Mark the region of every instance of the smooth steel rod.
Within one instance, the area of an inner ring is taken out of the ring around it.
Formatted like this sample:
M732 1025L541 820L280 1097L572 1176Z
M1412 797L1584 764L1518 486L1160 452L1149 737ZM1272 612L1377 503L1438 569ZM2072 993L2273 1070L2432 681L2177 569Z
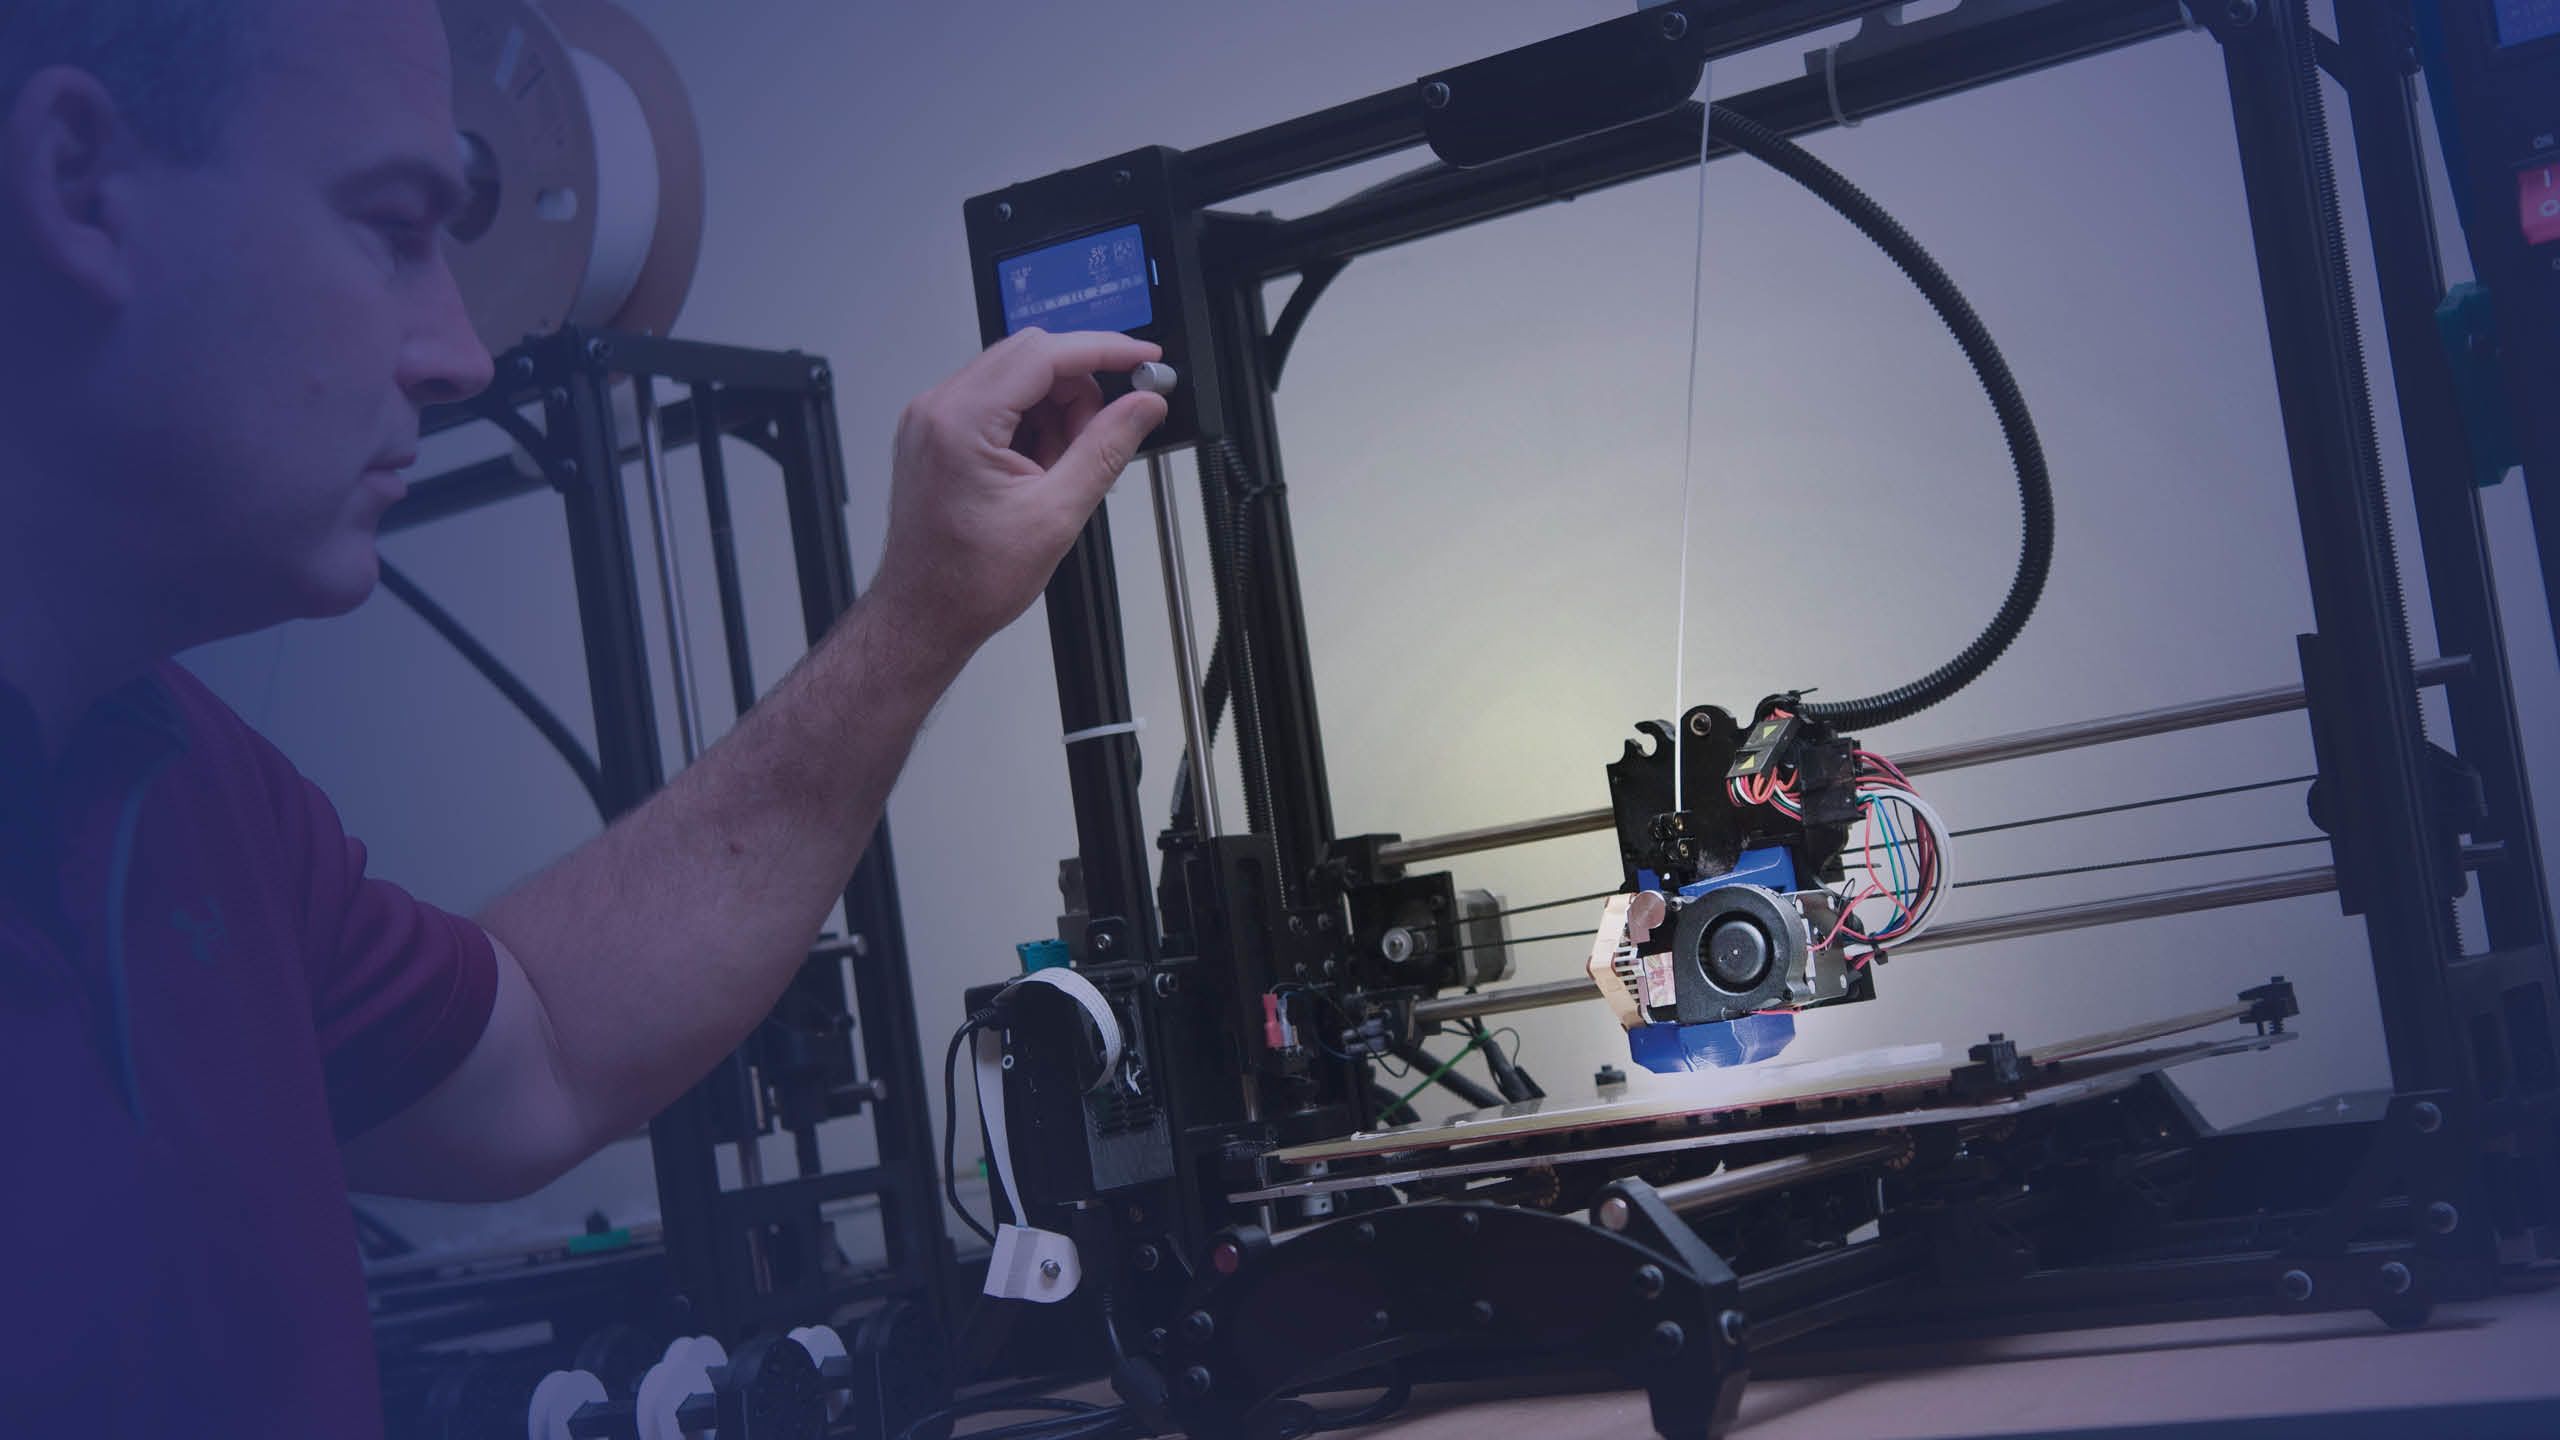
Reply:
M1945 924L1906 944L1889 947L1894 955L2121 923L2130 921L2331 893L2338 886L2334 868L2323 866L2254 878L2209 883L2118 898ZM1413 1006L1412 1018L1416 1025L1564 1004L1593 997L1596 988L1587 977L1427 999Z
M1177 495L1167 457L1161 452L1148 457L1147 466L1172 642L1176 685L1188 752L1190 785L1204 836L1215 837L1222 833L1209 741L1202 717L1198 652L1185 565Z
M1942 772L2305 709L2308 699L2301 686L2268 689L1955 744L1896 756L1896 763L1908 774ZM1382 845L1378 853L1381 863L1406 865L1464 854L1611 829L1615 823L1614 811L1603 808ZM2469 668L2468 656L2453 656L2419 662L2414 673L2420 686L2434 686L2457 677Z

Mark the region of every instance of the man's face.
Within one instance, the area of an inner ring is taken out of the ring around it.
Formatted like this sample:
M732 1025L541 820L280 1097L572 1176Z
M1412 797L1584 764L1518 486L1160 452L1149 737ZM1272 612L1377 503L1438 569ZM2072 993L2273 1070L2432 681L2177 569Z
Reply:
M460 198L446 43L432 0L268 0L262 59L245 81L212 160L156 172L136 203L134 287L103 354L101 407L126 406L121 473L106 476L164 572L142 579L214 633L343 611L363 600L377 580L376 526L405 485L396 471L414 459L421 407L471 394L488 382L491 360L472 332L442 253L440 228Z

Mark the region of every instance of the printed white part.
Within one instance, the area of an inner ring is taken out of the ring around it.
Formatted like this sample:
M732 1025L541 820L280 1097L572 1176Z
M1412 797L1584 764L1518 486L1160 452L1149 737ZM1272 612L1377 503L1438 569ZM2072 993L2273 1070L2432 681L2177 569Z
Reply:
M1168 394L1178 385L1178 374L1172 366L1159 362L1143 362L1131 372L1130 379L1135 389L1161 395Z
M822 1370L829 1360L848 1357L848 1352L840 1333L830 1326L808 1326L793 1330L789 1334ZM830 1421L838 1419L849 1406L851 1395L850 1388L837 1388L828 1390L826 1400L827 1414Z
M1018 1215L1027 1212L1028 1203L1017 1183L1004 1108L1004 1038L997 1027L980 1028L973 1040L973 1074L979 1107L984 1118L999 1183ZM1071 968L1060 966L1036 971L1017 979L1012 985L1048 985L1073 999L1097 1028L1104 1056L1096 1088L1111 1083L1118 1074L1125 1044L1115 1010L1091 981ZM999 1253L1007 1232L1044 1239L1041 1251L1030 1262L1035 1273L1046 1268L1042 1262L1057 1261L1063 1286L1051 1294L1007 1297L1053 1300L1072 1293L1080 1270L1071 1240L1049 1232L1010 1224L999 1231ZM992 1261L986 1294L995 1295L1000 1271Z
M983 1292L990 1297L1048 1304L1064 1300L1076 1292L1081 1277L1079 1256L1071 1239L1045 1230L1009 1224L999 1226Z
M588 1371L551 1371L533 1389L528 1407L527 1440L570 1440L569 1422L587 1403L604 1401L609 1397L601 1380Z

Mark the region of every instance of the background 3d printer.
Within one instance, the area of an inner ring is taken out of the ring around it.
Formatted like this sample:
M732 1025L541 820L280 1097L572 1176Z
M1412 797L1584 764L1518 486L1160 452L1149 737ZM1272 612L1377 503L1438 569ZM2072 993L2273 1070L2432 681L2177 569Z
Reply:
M1328 765L1342 831L1430 834L1602 804L1605 766L1640 716L1668 715L1698 176L1686 170L1360 260L1314 311L1277 398ZM2020 377L2053 469L2059 528L2053 582L2017 647L1956 700L1865 738L1885 752L2292 682L2310 612L2219 55L2202 35L2099 56L1805 142L1895 213L1963 286ZM962 198L1122 148L1210 140L1622 12L1615 0L1316 0L1284 6L1003 6L625 0L674 55L700 117L712 190L702 266L678 333L823 354L834 364L860 573L877 557L898 410L977 348ZM1742 707L1783 685L1859 693L1908 678L1970 638L1996 603L2016 555L2016 492L1991 412L1946 333L1875 248L1794 184L1738 157L1708 166L1686 703ZM189 661L335 797L380 874L467 911L596 829L590 802L525 722L408 612L381 596L351 617L209 647ZM1882 974L1880 1002L1805 1015L1790 1059L2005 1030L2029 1042L2212 1005L2276 972L2300 986L2301 1042L2177 1076L2213 1120L2232 1121L2387 1079L2362 927L2322 897L1910 957ZM1045 631L1037 607L973 662L927 728L890 806L923 1035L948 1033L965 987L1011 970L1014 941L1055 933L1057 860L1076 848ZM532 496L384 542L583 736L591 726L558 509ZM1935 777L1924 788L1957 827L2311 771L2299 714ZM1964 842L1957 879L2314 834L2294 787ZM2560 819L2560 679L2516 482L2484 494L2541 821ZM624 1224L656 1213L645 1144L622 1143L536 1197L503 1207L379 1206L427 1247L564 1233L593 1208ZM1149 816L1162 823L1182 738L1152 546L1123 543L1121 584ZM801 650L780 497L743 455L733 483L760 685ZM1522 904L1611 886L1619 863L1605 832L1462 858L1457 880ZM2320 863L2308 848L1956 892L1951 918ZM1594 1003L1506 1016L1528 1068L1562 1092L1626 1058L1624 1032ZM698 652L718 641L690 454L670 463ZM1783 78L1846 27L1715 66L1711 96ZM1253 197L1284 214L1312 208L1389 173L1396 160ZM1561 939L1518 950L1521 980L1579 975L1583 946ZM1124 537L1148 533L1144 485L1127 481L1109 504ZM2376 369L2385 468L2405 482L2391 387ZM428 448L424 476L489 444L467 434ZM1511 920L1514 935L1584 927L1571 909ZM2361 196L2341 163L2348 237L2364 265ZM2417 653L2436 654L2420 584L2410 588ZM2405 561L2415 564L2405 494L2394 495ZM2465 278L2441 192L2449 278ZM702 702L716 732L729 717L716 682ZM677 733L662 663L660 735Z

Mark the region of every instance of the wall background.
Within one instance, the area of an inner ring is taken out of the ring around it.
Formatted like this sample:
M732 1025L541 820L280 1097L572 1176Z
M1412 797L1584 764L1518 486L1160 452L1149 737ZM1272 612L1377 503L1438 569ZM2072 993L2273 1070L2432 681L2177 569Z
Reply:
M1698 175L1645 182L1358 262L1314 313L1278 401L1339 828L1420 835L1592 806L1633 719L1668 713ZM2046 603L2009 659L1953 703L1869 738L1889 751L2295 680L2293 636L2311 623L2217 50L2187 35L1816 138L1810 146L1891 208L1968 290L2032 402L2057 486L2061 539ZM836 367L857 553L868 573L886 512L888 439L903 403L977 348L960 204L966 196L1143 143L1199 145L1622 11L1607 0L951 7L812 0L633 0L691 86L709 154L712 205L703 264L680 334L826 354ZM1746 706L1780 685L1863 693L1935 666L1990 614L2014 564L2015 490L1987 404L1922 301L1860 236L1787 181L1735 159L1708 172L1686 701ZM382 873L464 911L594 832L585 798L531 731L395 602L379 597L355 615L212 646L191 663L333 794ZM2299 1043L2195 1069L2187 1084L2213 1117L2236 1119L2385 1079L2361 928L2322 899L1909 958L1883 975L1881 1002L1809 1016L1791 1059L1932 1039L1959 1048L1989 1029L2044 1040L2203 1007L2280 971L2302 989ZM1044 627L1036 610L981 653L929 724L891 807L927 1051L959 1020L961 988L1010 971L1013 942L1052 932L1055 862L1074 846ZM384 544L584 733L584 681L560 519L537 497ZM2291 716L1944 777L1924 787L1957 826L2310 770L2305 728ZM2312 833L2289 790L1988 838L1957 855L1972 877ZM626 1141L531 1200L501 1207L381 1206L431 1246L557 1235L594 1208L623 1223L655 1214L645 1144ZM1147 807L1162 815L1180 741L1142 478L1114 494L1137 710L1149 718ZM2560 794L2559 679L2516 486L2487 494L2543 795ZM762 684L801 650L780 499L740 456L735 480ZM2322 862L2317 848L1959 892L1949 919ZM1606 835L1460 859L1457 878L1522 903L1603 888L1617 873ZM1626 1057L1617 1029L1595 1005L1510 1017L1526 1064L1557 1092ZM1720 97L1799 72L1802 43L1717 67ZM717 655L707 550L686 551L697 652ZM1390 173L1393 161L1265 196L1287 214ZM1578 973L1577 944L1526 946L1521 979ZM699 498L676 464L679 527L699 536ZM723 729L726 687L704 657L705 713ZM2398 441L2387 384L2377 398L2396 472Z

